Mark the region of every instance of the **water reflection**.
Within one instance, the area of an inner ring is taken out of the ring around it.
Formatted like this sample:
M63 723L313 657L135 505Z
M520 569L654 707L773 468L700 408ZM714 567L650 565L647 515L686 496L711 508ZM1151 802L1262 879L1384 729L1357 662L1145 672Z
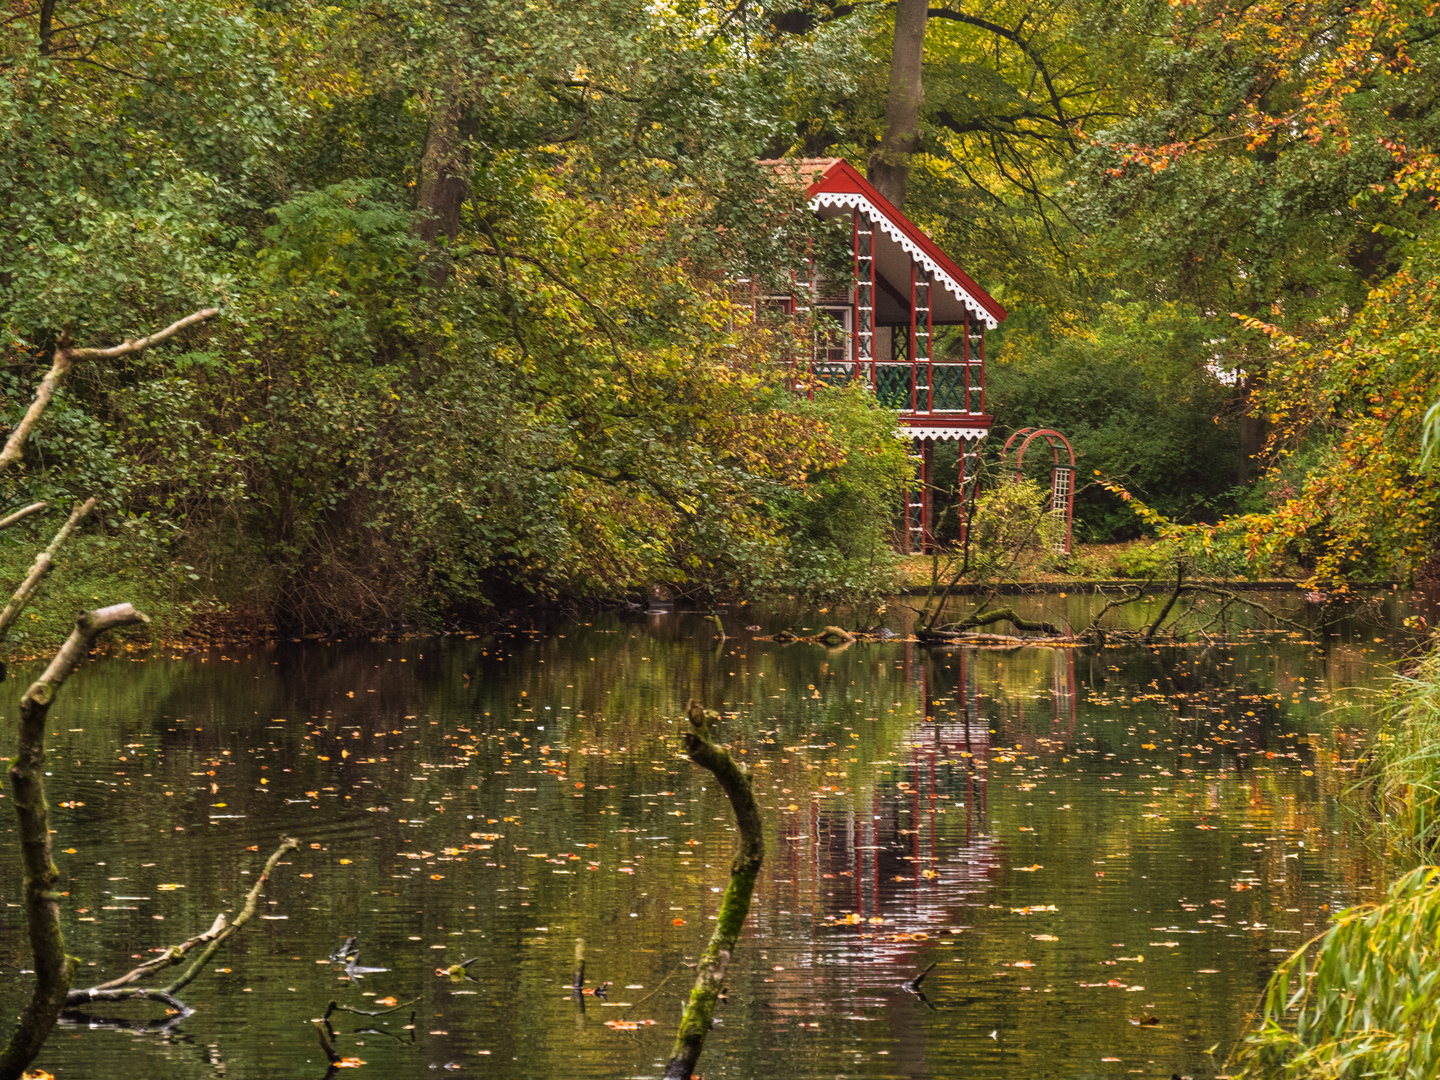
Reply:
M75 679L55 712L51 783L72 950L87 984L125 971L151 950L195 934L240 897L282 831L304 840L268 890L260 917L186 993L197 1013L176 1025L137 1008L121 1026L63 1028L40 1062L63 1080L107 1069L165 1077L324 1076L329 1065L311 1024L333 1003L372 1013L418 996L414 1011L369 1018L331 1012L337 1051L387 1075L658 1076L681 1002L727 878L731 828L724 798L676 753L676 724L692 694L726 710L725 736L753 767L770 834L766 868L702 1072L707 1076L853 1077L1214 1075L1206 1047L1231 1039L1275 959L1324 925L1330 911L1369 894L1379 872L1337 797L1347 782L1350 728L1391 651L1370 626L1346 626L1325 639L1255 637L1230 646L990 651L887 643L831 649L716 636L700 616L669 614L522 630L504 637L348 646L300 645L97 663ZM27 978L19 908L0 910L0 976L14 1005ZM587 987L610 982L608 998L571 993L575 938L587 941ZM331 958L355 934L364 959L353 973ZM783 612L755 624L804 629L805 613ZM1077 621L1087 600L1069 597L1060 614Z

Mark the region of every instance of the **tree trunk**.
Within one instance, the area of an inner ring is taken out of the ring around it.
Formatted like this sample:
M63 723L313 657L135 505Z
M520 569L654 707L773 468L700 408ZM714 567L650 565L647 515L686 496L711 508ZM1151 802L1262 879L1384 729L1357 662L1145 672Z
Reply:
M897 0L884 130L879 147L868 162L867 178L878 191L898 209L903 210L912 156L920 147L920 111L923 98L922 70L925 28L928 16L929 0Z
M438 242L442 236L451 243L458 237L462 207L469 195L471 166L469 145L470 125L466 123L467 102L457 78L437 99L421 162L417 208L420 214L415 233L430 249L425 257L429 263L429 279L434 288L442 288L448 279L450 261L448 253L440 249Z
M713 935L698 965L696 980L679 1026L674 1052L664 1074L664 1080L690 1080L713 1017L728 965L750 906L754 886L764 856L764 843L759 809L754 798L749 773L731 757L727 750L710 742L711 724L720 717L692 700L687 717L694 730L682 736L686 752L692 762L712 772L730 800L739 831L738 845L732 864L730 882L723 897Z
M44 785L44 741L47 713L60 687L106 629L149 620L127 603L80 614L74 630L39 680L32 684L21 700L18 748L10 773L24 877L23 901L36 975L36 986L15 1030L0 1057L0 1080L18 1080L40 1051L60 1015L73 974L73 962L66 954L56 891L60 873L53 862Z

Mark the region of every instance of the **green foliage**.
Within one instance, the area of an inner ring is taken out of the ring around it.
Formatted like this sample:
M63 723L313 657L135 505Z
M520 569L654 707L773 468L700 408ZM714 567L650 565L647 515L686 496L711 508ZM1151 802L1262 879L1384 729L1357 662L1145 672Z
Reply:
M1049 486L1024 479L1003 481L983 491L978 498L969 531L970 565L969 578L983 581L1016 579L1027 556L1049 557L1063 538L1063 521L1050 512L1051 493Z
M1131 298L1104 304L1094 325L1083 335L1054 336L1043 331L1012 329L987 373L987 404L998 419L992 441L1000 446L1011 431L1026 427L1052 427L1066 435L1075 449L1079 481L1097 472L1119 480L1168 516L1181 521L1210 520L1233 508L1240 458L1232 406L1234 390L1221 384L1206 367L1214 351L1206 339L1206 321L1179 305L1145 302ZM1082 483L1075 495L1075 528L1077 540L1103 542L1136 536L1139 526L1130 510L1102 489Z
M1433 862L1440 839L1440 651L1427 654L1413 674L1399 679L1394 698L1387 704L1382 725L1374 737L1360 789L1378 815L1378 829L1390 848L1409 862Z
M905 484L913 478L905 444L894 436L894 412L878 408L869 392L858 386L818 389L813 401L800 401L799 413L825 424L840 446L844 457L831 467L811 474L805 487L779 490L774 506L786 533L788 570L773 580L774 591L800 594L815 600L856 603L893 592L897 559L893 545L893 526L901 509Z
M1410 871L1391 886L1383 903L1350 908L1337 916L1335 926L1281 964L1268 983L1259 1025L1234 1052L1238 1077L1263 1078L1358 1080L1362 1077L1417 1078L1433 1076L1440 1070L1440 1043L1435 1038L1435 1007L1440 998L1440 868L1425 866Z

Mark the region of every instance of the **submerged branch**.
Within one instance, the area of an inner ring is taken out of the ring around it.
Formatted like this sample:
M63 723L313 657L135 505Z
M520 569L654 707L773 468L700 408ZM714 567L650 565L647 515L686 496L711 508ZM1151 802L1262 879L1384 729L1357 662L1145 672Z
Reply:
M224 913L219 914L209 930L169 949L165 953L118 978L89 988L69 991L64 1004L70 1008L96 1001L155 1000L188 1013L192 1011L176 998L177 994L194 980L217 951L253 917L259 897L275 866L284 855L298 847L298 841L283 837L281 844L269 858L247 896L241 911L227 924ZM180 977L163 988L133 986L132 984L153 973L181 963L195 947L202 944L206 946Z

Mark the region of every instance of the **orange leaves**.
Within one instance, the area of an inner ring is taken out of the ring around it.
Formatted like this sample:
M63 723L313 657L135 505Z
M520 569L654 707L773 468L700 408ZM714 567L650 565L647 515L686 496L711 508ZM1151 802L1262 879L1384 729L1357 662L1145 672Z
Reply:
M658 1022L652 1019L646 1020L633 1021L625 1020L613 1020L605 1021L605 1026L618 1031L635 1031L644 1026L653 1026Z
M342 1058L332 1063L333 1068L357 1068L366 1064L363 1060L353 1056Z

